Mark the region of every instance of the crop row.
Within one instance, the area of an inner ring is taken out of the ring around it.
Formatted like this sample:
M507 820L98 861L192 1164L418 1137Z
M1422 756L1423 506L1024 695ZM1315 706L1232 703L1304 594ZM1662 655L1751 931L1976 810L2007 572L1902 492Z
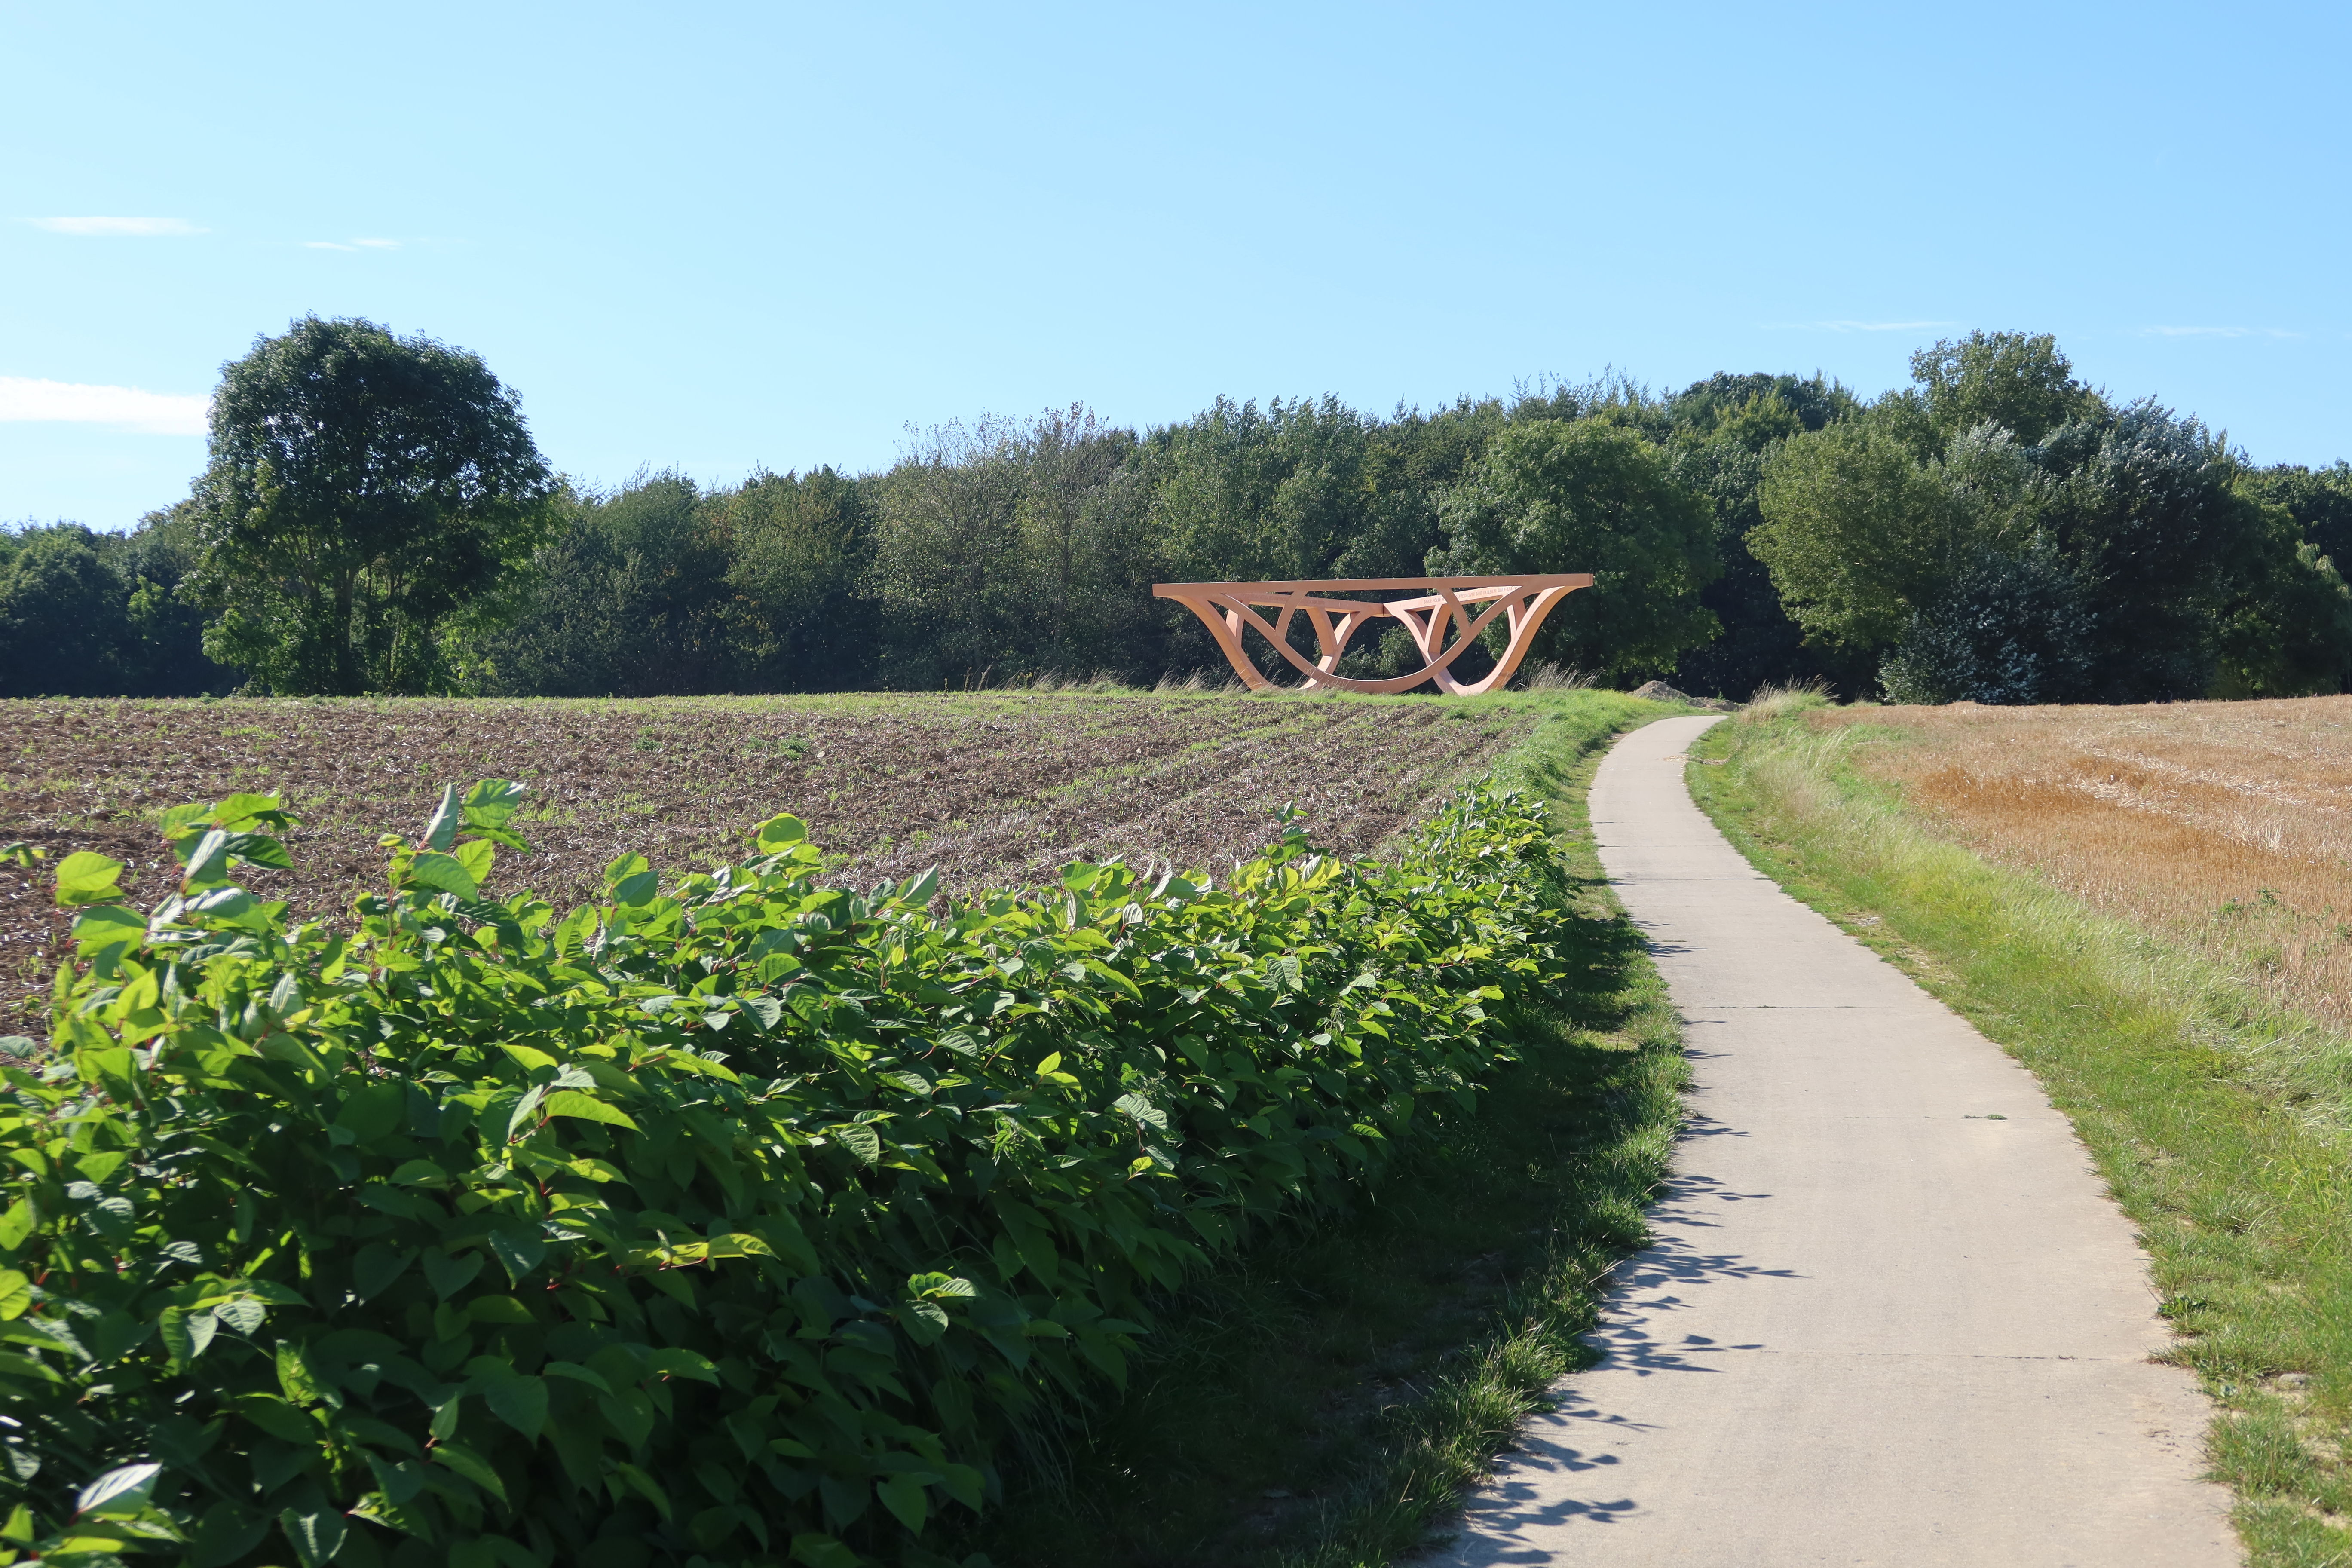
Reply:
M562 915L528 893L491 903L481 889L523 792L497 782L446 795L421 837L387 839L390 880L343 929L303 923L237 886L238 866L286 867L280 802L256 795L163 815L181 888L148 912L127 903L114 860L77 853L58 868L80 959L59 973L49 1046L16 1039L0 1131L0 1392L6 1415L0 1561L348 1564L934 1563L996 1491L1006 1445L1114 1388L1164 1292L1276 1217L1341 1206L1511 1058L1504 1016L1557 978L1561 922L1542 806L1486 789L1448 802L1390 864L1316 855L1297 827L1221 883L1073 863L1048 895L948 904L928 875L863 896L817 885L821 857L793 816L762 825L751 860L661 885L641 856L613 863L604 902Z

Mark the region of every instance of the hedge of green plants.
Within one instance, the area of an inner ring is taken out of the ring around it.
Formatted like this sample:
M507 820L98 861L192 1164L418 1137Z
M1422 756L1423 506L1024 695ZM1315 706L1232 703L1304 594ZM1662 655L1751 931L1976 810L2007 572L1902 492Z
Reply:
M5 1401L0 1561L227 1564L933 1564L992 1493L1007 1440L1115 1387L1153 1298L1276 1216L1342 1204L1512 1056L1497 1007L1537 997L1559 972L1547 821L1539 803L1485 789L1451 801L1391 864L1318 857L1297 827L1221 884L1077 863L1050 895L947 904L929 877L861 896L816 884L820 857L790 816L761 825L751 860L660 887L641 857L613 864L607 902L562 916L529 893L490 903L481 889L522 791L496 781L446 795L420 839L386 838L390 884L340 927L301 923L236 886L236 865L286 866L280 803L253 795L165 815L183 889L146 913L124 901L115 861L76 854L58 868L81 958L58 976L52 1041L12 1040L0 1125L0 1390Z

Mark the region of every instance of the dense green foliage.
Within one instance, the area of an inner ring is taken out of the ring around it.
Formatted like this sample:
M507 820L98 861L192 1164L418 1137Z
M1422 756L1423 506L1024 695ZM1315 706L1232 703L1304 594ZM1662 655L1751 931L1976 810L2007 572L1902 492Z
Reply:
M369 322L310 317L227 366L211 408L211 458L194 496L204 547L195 588L216 616L205 637L208 654L248 670L264 689L281 693L422 692L447 684L441 624L496 589L542 540L551 479L509 393L478 357L418 336L403 340Z
M1297 827L1223 886L1074 864L1050 895L937 908L931 878L860 897L813 882L820 858L790 816L761 826L755 860L659 887L640 857L614 863L609 902L562 917L525 892L491 904L481 889L522 791L496 782L446 798L417 840L389 839L390 889L358 901L355 930L298 926L230 881L235 864L285 865L278 803L254 795L164 814L183 889L145 914L121 900L117 862L78 853L57 869L83 963L60 973L50 1049L16 1039L1 1132L14 1173L0 1220L0 1389L6 1398L5 1545L61 1563L108 1552L191 1564L580 1564L939 1562L929 1542L988 1502L1000 1454L1118 1380L1151 1297L1276 1216L1339 1205L1513 1058L1491 1007L1526 1004L1559 979L1562 912L1542 806L1490 791L1450 802L1391 865L1316 857Z
M608 493L548 489L511 397L474 357L358 322L306 321L229 368L216 408L213 463L192 502L204 545L146 589L118 593L70 547L45 545L38 583L0 599L0 637L58 650L1 677L20 690L156 693L218 683L215 667L140 654L206 606L205 647L262 689L581 696L965 688L1048 673L1142 683L1225 669L1216 645L1185 609L1150 596L1155 581L1395 576L1480 570L1594 572L1547 625L1538 655L1625 685L1654 677L1723 696L1818 678L1850 694L1922 701L2119 700L2336 691L2352 680L2352 597L2331 562L2352 542L2352 467L2252 468L2197 418L2084 386L2050 336L1977 332L1915 353L1912 384L1867 402L1820 376L1717 374L1668 395L1618 379L1370 417L1333 399L1215 404L1191 419L1141 433L1101 425L1084 406L922 432L886 470L760 474L733 488L646 471ZM1401 626L1360 636L1342 673L1395 677L1423 662ZM1251 641L1265 671L1283 661Z
M0 531L0 697L110 695L133 691L160 697L227 692L242 683L237 672L212 664L203 651L203 612L179 592L197 559L193 525L184 507L147 517L131 534L99 533L69 523Z
M1759 496L1764 521L1749 539L1796 620L1821 641L1881 665L1887 692L1900 701L2147 701L2210 695L2291 695L2341 689L2352 676L2352 595L2307 528L2331 527L2343 503L2329 479L2299 471L2254 476L2200 422L2145 401L2118 408L2078 382L2049 337L1976 333L1913 356L1916 384L1822 430L1790 437L1767 461Z
M1448 493L1444 513L1452 544L1438 564L1464 574L1551 571L1571 560L1596 575L1594 589L1571 596L1548 621L1532 653L1617 678L1673 666L1678 656L1712 639L1721 627L1714 614L1697 606L1698 590L1717 574L1711 510L1702 497L1677 481L1663 451L1635 432L1609 421L1522 421L1498 434L1465 481Z

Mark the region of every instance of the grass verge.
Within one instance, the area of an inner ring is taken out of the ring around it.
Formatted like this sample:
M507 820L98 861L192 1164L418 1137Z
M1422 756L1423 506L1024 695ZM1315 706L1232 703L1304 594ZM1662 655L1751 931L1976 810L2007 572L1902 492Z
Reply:
M2352 1189L2345 1182L2347 1083L2311 1066L2342 1049L2331 1030L2271 1006L2239 978L2130 924L2098 913L2032 874L1989 864L1905 810L1900 795L1852 766L1853 747L1873 743L1867 730L1814 732L1786 711L1777 718L1717 725L1693 752L1694 795L1761 871L1888 957L2029 1067L2076 1127L2148 1249L2161 1309L2179 1334L2169 1359L2195 1370L2220 1407L2207 1444L2212 1473L2238 1494L2234 1519L2255 1568L2352 1564Z
M1565 896L1579 912L1583 963L1550 1016L1523 1020L1528 1058L1494 1087L1480 1112L1384 1184L1376 1199L1338 1223L1270 1238L1236 1265L1192 1285L1169 1308L1130 1376L1129 1392L1064 1447L1031 1457L1027 1475L975 1546L1020 1568L1374 1568L1421 1544L1560 1376L1591 1362L1579 1336L1592 1325L1607 1269L1646 1238L1643 1211L1668 1167L1685 1074L1678 1024L1641 942L1610 896L1589 840L1583 791L1610 738L1672 710L1601 691L1543 696L1543 720L1496 771L1552 800L1564 830Z

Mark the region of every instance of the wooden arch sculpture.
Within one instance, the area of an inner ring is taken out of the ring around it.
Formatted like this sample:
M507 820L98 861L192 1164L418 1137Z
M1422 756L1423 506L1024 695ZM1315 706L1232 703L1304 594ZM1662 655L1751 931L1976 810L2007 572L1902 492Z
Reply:
M1304 677L1306 686L1372 693L1400 692L1433 679L1448 695L1478 695L1498 689L1514 675L1545 618L1570 592L1593 584L1590 574L1536 574L1314 581L1155 584L1153 595L1186 605L1207 626L1244 685L1254 691L1275 689L1244 650L1243 633L1254 627ZM1350 637L1367 623L1383 617L1402 622L1426 661L1423 669L1379 680L1341 677L1335 672ZM1490 672L1474 683L1458 682L1449 671L1454 661L1499 616L1507 616L1509 644ZM1303 613L1316 632L1322 657L1310 661L1289 645L1286 637L1294 616ZM1423 590L1419 595L1388 602L1327 597L1329 593ZM1260 608L1280 611L1271 621Z

